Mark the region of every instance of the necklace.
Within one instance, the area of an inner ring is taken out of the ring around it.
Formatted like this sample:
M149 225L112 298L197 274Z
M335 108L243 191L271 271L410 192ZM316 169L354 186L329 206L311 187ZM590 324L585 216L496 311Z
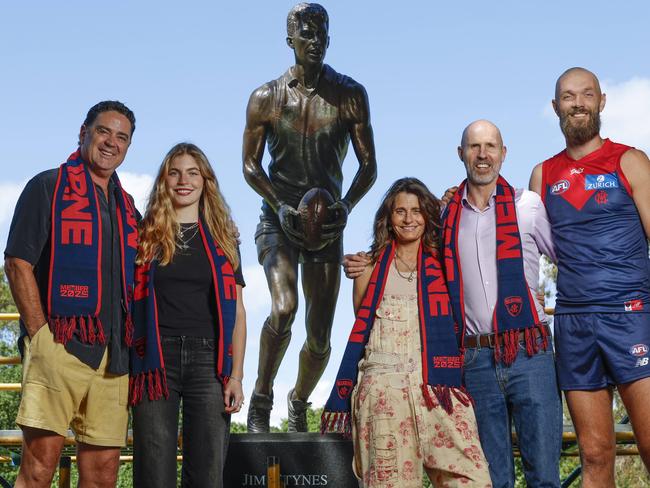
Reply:
M400 277L406 280L410 283L414 280L416 270L418 269L416 264L412 269L406 262L399 254L395 253L395 255L399 261L400 261L406 266L409 273L408 275L403 275L400 271L397 266L397 260L394 261L394 265L397 272Z
M190 248L189 243L198 233L198 222L196 222L183 228L183 224L179 225L179 228L176 236L177 240L176 244L179 249L183 251L187 251ZM185 236L191 232L191 234L186 238Z

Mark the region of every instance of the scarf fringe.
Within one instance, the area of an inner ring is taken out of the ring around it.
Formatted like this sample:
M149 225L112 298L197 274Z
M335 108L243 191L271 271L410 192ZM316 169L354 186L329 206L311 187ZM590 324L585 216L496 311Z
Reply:
M129 404L134 407L142 401L145 390L147 390L147 395L150 401L160 400L164 397L167 398L169 396L165 370L157 369L147 372L143 372L135 376L129 377Z
M442 408L449 414L453 413L453 408L451 394L451 387L444 385L432 385L422 384L421 387L426 406L430 410L439 405ZM437 401L437 405L434 399L434 395Z
M512 330L508 330L502 333L504 345L503 363L508 366L513 364L518 354L519 348L519 338L520 334L518 329L514 329Z
M507 366L512 365L516 359L519 351L519 342L521 329L514 329L499 334L495 334L494 355L496 363L501 361ZM540 336L542 340L541 347L545 352L548 348L549 340L546 325L540 323L530 327L523 329L526 352L529 357L535 355L540 349L540 345L536 339ZM501 352L500 337L503 337L503 350ZM537 329L538 334L534 333Z
M88 333L86 320L84 316L81 316L79 320L79 332L81 341L85 343L88 339ZM90 322L90 317L88 317L88 321Z
M474 406L474 401L470 394L463 385L462 387L458 388L454 387L451 389L453 394L458 401L462 404L467 407Z
M101 344L105 344L106 343L103 326L99 317L96 317L95 322L96 328L98 332L98 339Z
M106 342L102 323L98 317L71 316L73 317L48 317L48 324L56 342L66 345L71 340L77 328L79 332L79 340L83 343L95 344L98 340L103 346Z
M457 401L467 407L474 404L472 397L464 387L452 387L444 385L429 385L423 384L421 387L426 406L430 410L438 406L444 409L450 416L453 412L453 401L452 394L456 399Z
M321 417L321 423L320 430L321 434L330 433L341 433L345 438L350 438L352 433L351 418L350 412L334 412L324 411Z

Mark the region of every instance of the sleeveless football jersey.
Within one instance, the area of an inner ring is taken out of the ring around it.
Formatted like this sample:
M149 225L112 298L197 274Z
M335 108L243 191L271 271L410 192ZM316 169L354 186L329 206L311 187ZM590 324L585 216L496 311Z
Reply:
M343 177L342 165L346 155L350 138L349 124L350 114L357 112L358 100L364 89L352 79L335 71L325 64L317 87L309 92L296 81L291 67L282 77L268 83L273 110L271 130L267 131L268 150L272 159L268 167L269 178L278 196L295 208L304 194L312 187L326 188L336 201L341 198Z
M556 313L603 312L650 312L650 260L648 256L648 242L637 210L631 195L631 189L620 167L621 156L631 147L605 140L601 148L578 160L572 160L565 150L542 164L542 196L550 219L558 263Z

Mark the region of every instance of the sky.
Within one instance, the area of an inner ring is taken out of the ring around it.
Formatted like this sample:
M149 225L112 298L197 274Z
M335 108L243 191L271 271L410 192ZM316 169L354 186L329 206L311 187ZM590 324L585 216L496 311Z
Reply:
M294 61L286 42L286 15L295 2L274 0L170 2L164 1L114 2L6 0L0 4L0 162L0 240L4 246L15 203L25 183L36 173L60 165L75 148L80 126L88 109L102 99L118 99L134 110L137 120L133 141L119 175L143 212L152 179L166 152L177 142L189 141L201 146L211 161L240 231L248 325L244 386L247 402L256 376L259 331L270 308L270 298L253 240L261 199L244 181L241 165L241 143L248 97L256 87L281 75ZM330 15L330 43L325 62L364 85L368 93L378 162L378 181L351 214L343 242L347 253L368 248L373 214L383 194L395 178L418 176L438 195L464 178L464 168L455 153L463 128L475 119L486 118L500 126L509 153L501 173L516 187L526 187L532 166L564 149L563 139L550 105L555 81L561 72L572 66L584 66L598 74L607 95L602 135L650 151L650 63L648 59L650 3L646 1L607 2L561 1L342 1L323 2ZM322 406L330 391L353 320L350 280L343 279L337 306L330 363L311 399L315 407ZM274 425L286 416L286 394L295 381L299 351L304 339L304 310L301 305L293 327L293 338L275 383ZM356 173L357 163L351 147L344 163L344 192ZM246 422L244 411L233 420Z

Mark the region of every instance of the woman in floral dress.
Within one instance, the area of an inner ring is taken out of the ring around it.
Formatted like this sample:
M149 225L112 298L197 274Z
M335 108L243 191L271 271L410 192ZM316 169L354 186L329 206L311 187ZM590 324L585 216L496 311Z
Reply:
M481 448L471 401L461 382L462 350L458 345L444 278L437 254L440 232L439 203L422 182L412 177L395 181L384 198L374 220L374 238L370 251L372 263L354 282L354 306L357 316L333 392L326 405L323 421L323 430L351 430L354 447L354 471L363 487L422 488L423 470L436 487L491 487L488 466Z

